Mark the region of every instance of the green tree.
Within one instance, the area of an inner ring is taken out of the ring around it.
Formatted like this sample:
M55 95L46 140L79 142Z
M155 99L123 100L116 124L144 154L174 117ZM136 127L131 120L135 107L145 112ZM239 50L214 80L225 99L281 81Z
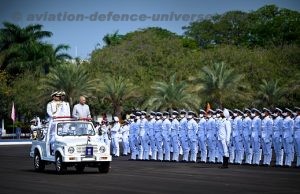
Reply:
M241 95L238 91L247 86L242 82L244 75L242 74L237 74L234 69L229 67L229 66L222 62L223 63L214 63L210 66L204 66L196 78L192 78L193 82L196 83L196 89L199 91L199 95L203 97L206 101L215 103L219 107L223 108L223 103L230 99L235 99Z
M117 31L112 34L106 34L103 38L103 40L106 45L107 46L111 46L119 44L123 37L123 35L121 35L117 32L119 31Z
M273 80L273 79L268 81L264 79L263 79L261 84L258 87L257 99L255 102L255 103L263 106L270 107L274 108L275 106L280 105L287 91L285 87L279 85L279 80Z
M197 41L200 47L205 48L219 46L224 44L242 46L244 45L252 47L259 46L263 47L278 46L283 47L284 45L297 44L299 45L300 41L300 14L298 11L294 11L287 9L281 9L274 5L266 5L255 11L252 11L248 13L240 11L228 11L221 15L217 14L214 15L210 18L205 20L193 22L188 26L183 27L186 36L190 37Z
M175 74L171 76L169 81L165 82L154 82L153 86L151 87L153 92L152 91L153 95L145 102L144 107L153 109L158 110L166 109L167 110L171 109L176 110L183 108L191 110L195 110L196 108L199 104L199 98L192 94L187 83L184 81L178 81L176 80L176 76Z
M18 114L24 116L27 121L33 117L36 116L45 116L46 109L45 106L45 100L44 102L42 98L40 98L41 94L39 90L38 89L39 84L40 86L40 81L38 77L28 71L23 74L14 80L13 85L13 99L17 108L18 112Z
M296 43L299 45L300 41L300 12L290 10L285 8L281 9L274 5L266 5L253 12L249 13L249 20L248 25L249 31L248 36L249 44L254 46L257 45L265 47L266 46L278 46L282 47L287 44Z
M55 91L60 90L64 90L66 93L66 98L70 103L71 107L74 104L75 100L79 98L80 94L89 97L93 96L96 89L96 79L91 77L83 66L79 66L69 63L65 63L53 68L50 68L50 72L46 77L42 78L41 85L41 90L48 96L43 96L48 99L50 94Z
M51 67L55 67L55 66L65 62L67 60L72 58L70 55L65 52L66 51L71 48L68 45L64 44L60 44L55 47L52 45L48 44L46 48L45 46L46 49L44 49L42 54L43 54L46 56L44 61L43 62L44 65L43 66L41 71L44 71L45 74L49 73L49 68Z
M41 39L52 36L51 32L42 30L43 25L35 24L29 25L23 28L17 25L7 22L3 22L4 27L0 31L0 69L9 71L12 74L16 74L24 71L30 69L35 70L37 64L45 55L40 56L40 50L44 50L46 46Z
M0 108L1 106L0 113L0 121L2 118L6 118L8 115L9 109L8 105L10 105L12 100L11 101L12 94L12 90L11 86L8 85L9 80L9 76L5 71L1 71L0 69Z
M102 100L103 101L107 102L112 106L114 114L120 117L122 112L123 112L123 106L125 102L134 99L140 96L139 91L138 91L136 86L135 86L128 80L122 77L112 77L108 76L101 79L102 80L98 82L97 90L97 94Z

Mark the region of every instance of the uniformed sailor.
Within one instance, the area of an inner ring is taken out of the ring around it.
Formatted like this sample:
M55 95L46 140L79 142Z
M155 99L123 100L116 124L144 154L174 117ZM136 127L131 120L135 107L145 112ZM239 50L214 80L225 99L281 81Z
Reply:
M220 126L218 129L217 135L218 143L220 150L223 156L223 165L219 168L228 168L229 154L228 147L230 143L231 131L231 122L228 120L230 117L229 111L227 109L223 109L225 110L221 112L221 116L222 120L221 121Z
M270 118L271 112L269 109L265 108L263 108L263 110L262 117L263 117L261 129L261 135L263 154L263 165L266 166L270 166L270 164L272 156L272 151L271 147L272 141L273 125L273 121L271 117Z
M50 120L52 120L52 119L61 115L62 103L60 97L61 99L61 94L57 91L51 94L52 100L52 101L47 104L47 113Z
M65 98L66 96L66 95L65 91L60 91L59 93L61 96L61 100L62 106L60 116L66 117L70 117L71 116L70 111L70 107L69 102L67 102Z
M228 147L229 149L229 163L232 164L234 163L235 157L235 149L233 141L234 141L233 136L232 138L232 134L231 132L230 143ZM230 117L227 119L230 121L231 125L231 127L233 126L234 118L235 118L234 115L233 110L232 112L229 108L228 110Z
M119 134L120 128L119 118L116 116L114 116L113 119L113 127L112 127L110 132L111 132L112 151L112 155L115 157L119 157L120 153L119 144L119 136L120 138Z
M234 109L234 118L232 128L232 134L233 142L235 153L235 164L241 164L243 159L244 150L243 146L242 137L243 123L242 118L243 112L242 112L238 109Z
M209 161L211 163L215 163L216 151L216 125L215 120L212 116L216 113L214 111L210 109L207 114L208 119L206 123L207 141L207 145Z
M183 158L181 162L188 162L189 149L187 141L187 125L186 112L185 110L181 110L180 113L179 130L179 135L180 145L182 149L183 154Z
M215 120L216 126L216 135L218 131L221 126L222 119L221 114L224 112L220 109L216 109L216 116ZM223 163L223 157L222 150L223 148L218 145L218 139L216 142L216 156L217 162L215 162L220 164Z
M163 145L163 149L165 154L164 157L164 161L170 161L170 144L171 128L171 123L169 119L169 112L165 111L164 110L162 121L163 119L162 126L162 131Z
M131 156L130 160L136 160L136 157L138 153L137 154L138 149L137 151L138 147L137 149L138 143L138 138L137 134L138 128L136 121L135 123L136 119L136 115L132 113L131 115L130 113L130 117L129 134L129 142L131 154Z
M31 125L30 126L31 131L31 135L30 139L35 139L33 140L37 139L38 132L36 131L39 129L41 129L42 125L41 127L41 122L39 117L36 117L30 121Z
M282 114L284 118L283 123L283 144L285 155L285 161L284 165L287 167L291 167L292 162L294 153L293 144L293 134L294 120L292 119L293 111L287 108L286 108Z
M187 120L187 135L188 143L190 150L191 153L190 158L190 162L196 163L197 157L197 139L198 125L196 121L195 122L194 117L196 117L196 115L193 111L189 111L188 113Z
M198 140L200 155L200 162L206 163L207 157L207 152L206 135L206 121L205 117L206 113L203 109L200 109L199 116L200 119L198 123L198 130L197 137L198 135Z
M218 132L220 129L222 123L222 119L221 114L224 112L220 109L216 109L216 119L215 117L216 129L217 138L216 145L216 156L217 162L215 163L219 163L222 164L223 162L223 149L222 144L219 144L218 139Z
M156 151L155 149L152 153L152 159L162 161L163 159L163 152L162 143L163 139L162 134L162 119L161 121L162 114L161 112L157 112L156 115L156 122L154 124L155 139L156 147Z
M150 148L150 135L149 131L151 130L153 131L153 124L150 123L147 117L147 112L143 111L141 111L142 115L141 118L142 118L140 134L142 138L143 155L142 160L149 160ZM144 124L144 134L142 134L142 127ZM152 129L151 128L152 126Z
M252 156L251 139L251 135L252 119L250 118L251 116L251 110L247 108L246 108L244 112L243 126L243 130L242 135L243 133L243 144L245 155L245 164L251 164L252 162Z
M130 154L129 147L129 121L125 120L123 124L120 129L122 140L123 154L121 155L126 156L128 155L129 152Z
M260 149L261 143L260 145L261 131L261 118L260 120L261 113L258 109L254 108L252 110L252 118L253 116L252 125L251 142L253 153L253 160L252 164L255 165L259 165L260 159L261 158L260 154Z
M156 148L155 136L154 125L156 121L155 119L156 113L154 111L150 111L150 114L148 120L147 126L147 130L146 132L148 133L150 144L150 149L148 151L148 155L151 155L151 160L156 160L156 155L154 156L153 152L155 152Z
M104 143L109 147L110 150L111 145L111 141L109 137L109 132L110 134L109 129L109 127L108 122L105 121L101 123L101 131Z
M283 130L283 122L282 113L283 111L279 108L276 107L273 116L274 116L273 129L273 138L272 136L274 150L275 156L275 166L282 166L283 164L283 144L282 140Z
M177 118L179 114L176 110L172 111L172 116L171 114L172 119L171 126L171 147L173 148L173 152L172 161L174 162L178 162L179 160L179 128L179 120L178 122Z
M147 113L145 111L141 111L141 118L139 130L138 136L140 144L139 147L138 159L140 160L144 160L145 159L144 154L144 150L147 150L149 145L148 144L148 137L145 131L146 131L146 126L147 122L146 115Z
M296 116L294 120L294 135L295 149L297 158L296 159L296 167L300 168L300 107L295 107Z

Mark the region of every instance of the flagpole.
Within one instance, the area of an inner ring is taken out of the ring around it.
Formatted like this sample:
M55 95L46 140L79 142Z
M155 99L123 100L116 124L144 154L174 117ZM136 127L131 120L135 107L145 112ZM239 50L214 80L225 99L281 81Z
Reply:
M14 140L14 133L15 129L14 131L15 118L16 120L15 114L16 116L15 112L14 101L12 104L11 118L13 121L13 135L12 133L13 137Z
M14 130L15 132L14 127L14 119L13 122L13 140L14 138Z

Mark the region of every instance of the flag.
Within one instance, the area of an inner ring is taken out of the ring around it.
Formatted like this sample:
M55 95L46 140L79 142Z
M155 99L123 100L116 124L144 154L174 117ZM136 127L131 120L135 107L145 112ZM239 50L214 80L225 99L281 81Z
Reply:
M206 113L208 113L208 112L211 108L210 104L207 102L206 109Z
M16 117L15 110L14 103L13 101L11 115L11 119L12 119L14 123L16 119Z

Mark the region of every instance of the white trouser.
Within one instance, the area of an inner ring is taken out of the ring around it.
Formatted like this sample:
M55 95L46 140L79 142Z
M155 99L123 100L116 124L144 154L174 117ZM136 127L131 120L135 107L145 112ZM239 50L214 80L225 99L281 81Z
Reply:
M273 139L273 143L275 155L275 164L281 166L283 165L283 154L282 145L282 141L281 137L277 136L279 137L274 137Z
M179 159L179 142L178 137L177 135L173 135L175 136L171 137L171 145L173 149L173 155L172 160L174 161L178 161Z
M207 147L205 137L199 137L198 142L199 140L198 144L199 142L199 147L201 160L202 162L206 162L207 158Z
M213 163L215 162L216 152L216 139L213 135L213 137L209 137L207 140L207 144L208 152L209 162L213 162Z
M123 153L125 155L127 155L129 152L129 140L127 136L123 136L122 139Z
M292 137L288 137L283 139L283 144L285 155L285 165L287 166L291 166L291 164L293 160L294 154L293 143L293 139Z
M119 151L120 153L119 148L119 138L115 137L113 137L112 140L112 145L113 153L115 156L119 156Z
M260 161L261 156L260 145L260 139L258 137L254 137L251 142L253 153L253 160L252 164L254 164L258 165Z
M262 146L264 159L263 160L263 164L270 165L271 160L272 156L271 142L270 139L262 139Z

